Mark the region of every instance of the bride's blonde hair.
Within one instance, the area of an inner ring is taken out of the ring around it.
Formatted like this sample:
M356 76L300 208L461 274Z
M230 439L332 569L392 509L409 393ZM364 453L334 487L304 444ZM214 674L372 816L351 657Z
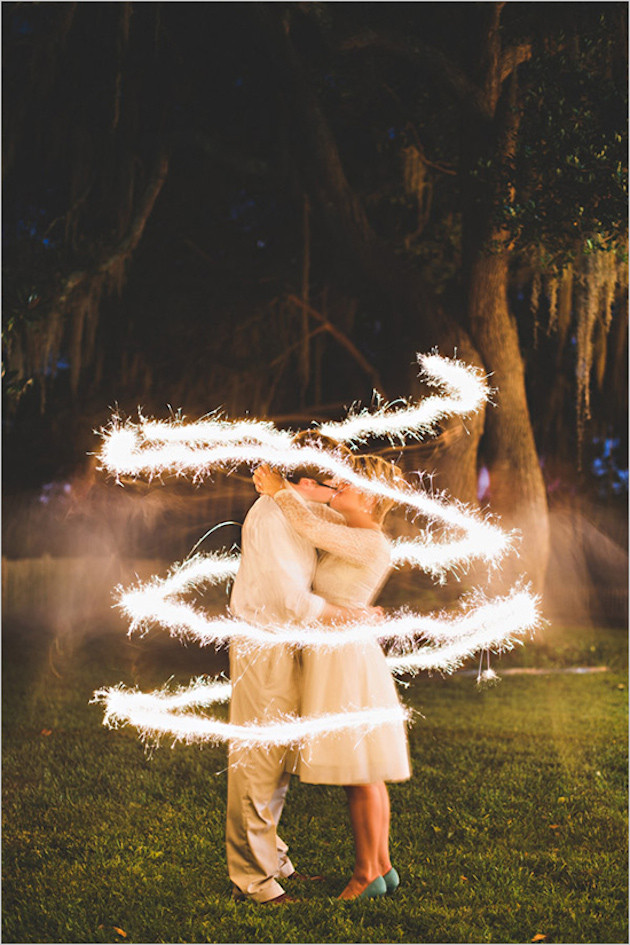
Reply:
M395 487L404 484L404 477L401 469L393 463L386 460L376 454L359 454L353 456L353 463L355 471L369 479L377 479L388 485ZM377 497L371 511L375 521L381 525L387 514L396 503L393 499L382 497Z

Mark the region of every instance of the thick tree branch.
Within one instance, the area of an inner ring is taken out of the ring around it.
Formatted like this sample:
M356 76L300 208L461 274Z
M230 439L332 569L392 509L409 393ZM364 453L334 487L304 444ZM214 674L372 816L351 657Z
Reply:
M479 60L480 74L483 78L484 99L493 116L500 94L499 64L501 55L501 41L500 22L504 2L495 2L482 4L482 15L486 22L483 41L481 45Z
M330 333L340 345L346 349L369 377L375 390L386 398L385 390L378 371L367 360L349 338L336 326L312 306L296 296L289 294L287 299L301 309L321 323L323 329Z
M369 30L351 37L342 43L340 48L346 51L359 50L372 47L382 49L412 62L429 75L443 83L464 107L485 121L492 120L492 113L483 90L467 76L465 72L440 50L415 39L411 40L404 36L393 33L382 33Z
M143 234L147 222L152 212L154 205L165 182L168 172L169 161L167 155L163 154L158 158L153 172L148 182L139 206L132 220L128 233L112 252L106 255L96 269L100 272L105 272L123 257L128 257L136 248Z
M532 55L532 48L531 43L525 43L517 46L509 47L503 51L501 58L500 71L500 82L503 83L520 64L531 59Z
M154 170L147 184L141 201L125 237L115 246L106 251L94 267L73 272L63 282L59 293L55 301L55 307L60 307L64 305L74 290L96 274L105 274L109 271L118 263L131 255L139 243L158 196L166 179L168 171L168 158L162 154L158 159Z
M284 363L289 356L296 350L301 347L303 343L302 337L300 340L284 349L284 351L277 357L273 361L269 362L269 367L274 368ZM308 339L310 340L327 331L329 327L325 324L322 324L308 333Z

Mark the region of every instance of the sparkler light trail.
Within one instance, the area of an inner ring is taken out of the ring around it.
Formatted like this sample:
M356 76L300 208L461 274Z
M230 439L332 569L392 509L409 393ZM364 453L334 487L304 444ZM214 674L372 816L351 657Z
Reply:
M330 650L367 640L400 644L410 640L426 642L453 641L464 638L474 645L475 639L484 640L491 629L493 639L534 630L537 622L536 600L527 589L517 586L506 596L489 600L479 592L462 601L459 613L420 614L403 611L377 621L345 623L337 628L312 626L290 630L281 625L256 626L232 617L210 617L182 599L183 594L206 583L217 583L236 572L235 559L221 555L199 555L174 569L164 580L156 578L126 590L120 589L118 606L130 620L129 634L146 632L151 626L162 626L174 637L195 642L201 645L223 645L232 640L255 648L281 644L302 648L318 648Z
M302 745L318 735L355 730L358 738L374 728L407 720L410 713L401 706L384 709L370 709L326 715L308 719L287 715L273 722L248 725L238 725L194 714L169 710L169 694L164 692L149 694L118 688L98 690L91 701L103 703L105 707L104 724L113 727L128 723L137 728L144 740L168 734L175 742L182 741L188 744L196 742L228 742L244 747L270 747L276 745ZM196 706L204 691L202 686L198 694L190 689ZM180 693L174 693L173 702L181 701Z
M424 570L441 581L449 569L464 567L475 558L494 564L511 549L514 537L477 512L445 497L407 486L392 487L357 474L344 459L311 446L293 446L291 432L277 430L269 421L247 420L231 421L218 417L187 424L180 421L162 422L140 418L139 423L121 422L115 418L101 433L103 441L100 456L102 468L117 476L152 477L164 474L191 475L195 481L202 479L215 470L231 471L241 465L255 466L264 461L285 472L305 464L318 466L322 472L353 484L369 494L392 499L399 505L438 524L464 532L456 539L451 535L439 543L427 529L411 542L398 541L394 549L394 567L404 563ZM428 384L445 387L448 396L432 396L417 404L407 404L399 409L381 408L373 413L364 411L341 422L321 425L319 430L343 442L363 441L369 435L405 438L431 432L440 420L451 414L466 415L479 410L489 395L489 389L480 371L462 363L434 355L417 355L423 377Z
M404 482L394 486L356 474L349 460L311 445L293 445L293 433L277 430L272 423L252 419L232 421L215 414L196 423L162 422L141 418L137 424L116 419L102 432L101 467L117 476L153 477L168 473L200 480L215 470L231 471L241 465L255 466L263 462L286 472L308 464L369 494L389 499L429 522L414 538L397 539L392 548L393 567L418 567L441 581L449 569L461 568L477 557L492 567L513 547L515 533L505 533L494 521L442 494L434 495ZM389 667L394 674L434 671L452 672L474 653L510 649L539 624L538 601L525 586L516 585L506 596L488 600L480 592L461 603L460 612L421 614L401 610L382 620L347 623L338 627L254 626L229 616L210 617L184 597L204 585L217 585L233 579L239 566L239 555L222 552L196 556L172 568L168 575L119 591L118 605L130 621L129 633L144 632L156 624L180 639L221 646L233 639L253 649L277 646L328 650L365 641L390 643ZM99 690L94 698L105 705L105 725L133 724L147 738L168 735L176 741L234 741L244 745L298 745L320 734L356 728L358 733L388 722L391 710L350 711L341 715L307 719L284 718L268 724L237 726L199 714L199 709L229 699L231 688L225 681L202 678L175 692L163 690L148 694L119 687ZM490 391L480 371L437 355L418 355L425 382L446 392L415 403L379 406L376 411L353 414L342 421L319 425L319 432L353 445L373 435L403 441L433 432L438 422L451 414L464 416L481 408ZM444 528L438 541L430 528L437 524Z
M124 422L115 417L109 427L101 430L103 441L100 456L103 468L115 475L153 476L168 473L179 475L192 474L197 480L217 468L233 468L242 463L282 463L289 468L302 462L304 457L296 458L296 449L291 450L291 432L278 430L271 422L252 419L231 421L217 414L192 423L186 423L180 420L158 421L141 418L138 423ZM364 410L341 421L319 424L319 431L344 443L364 442L369 436L385 436L393 440L432 434L440 420L448 416L465 416L480 410L491 392L480 370L453 359L448 359L436 354L418 355L420 376L429 386L445 388L446 395L429 397L418 403L398 401L404 405L386 404L373 411ZM258 446L266 452L234 451L220 449L226 447Z
M116 475L156 476L164 473L191 474L198 480L216 468L233 468L242 463L258 463L262 461L291 467L302 462L291 448L291 432L278 430L271 422L252 419L231 421L217 414L192 423L175 420L168 422L140 418L139 423L121 422L117 417L101 433L104 442L100 454L103 468ZM438 422L448 416L466 416L479 410L488 398L490 391L480 370L453 359L448 359L435 354L417 355L421 370L421 377L429 386L445 388L446 395L429 397L418 403L399 401L404 406L384 405L372 412L364 410L341 421L319 424L319 431L344 443L364 442L369 436L384 436L401 440L433 433ZM226 447L256 446L270 452L234 451L220 449Z
M390 405L384 405L376 411L363 410L340 421L319 424L320 432L345 443L363 443L370 437L380 437L399 438L403 443L406 437L419 438L423 435L434 433L439 421L451 416L466 416L480 409L488 399L489 391L485 379L481 371L454 359L447 359L436 354L418 354L417 359L421 369L420 377L430 387L441 387L447 391L447 395L431 396L416 404L403 401L404 407L392 410Z
M396 504L447 528L458 529L464 533L460 540L436 542L429 531L419 535L412 544L399 542L396 551L398 561L421 567L436 576L442 575L447 569L465 565L475 558L494 563L511 549L515 535L506 533L488 518L484 518L480 513L441 495L431 496L421 489L413 489L407 484L395 487L359 474L340 458L312 446L302 447L289 446L283 449L252 445L216 446L199 449L177 445L136 451L134 431L123 428L121 437L107 436L101 455L105 468L115 469L118 475L151 475L173 469L176 465L173 455L177 455L181 468L193 468L201 472L213 469L229 469L242 464L254 466L266 461L272 466L286 471L305 465L315 465L324 473L353 485L371 495L393 500ZM112 465L113 443L116 443L116 466ZM123 456L123 448L127 442L134 444Z
M433 615L401 614L379 624L354 624L338 630L319 630L311 628L293 633L261 631L233 621L223 620L223 625L231 626L232 638L246 641L265 646L290 645L323 649L342 646L368 639L396 641L402 651L386 658L393 674L429 671L453 672L478 651L502 651L512 649L526 633L533 633L540 621L536 599L525 589L517 588L505 597L489 601L482 597L463 607L460 615L437 614ZM272 724L251 726L232 725L216 719L190 714L186 710L228 701L231 694L231 683L202 677L175 691L161 690L148 694L120 686L98 690L92 700L105 706L104 724L114 727L128 723L137 728L145 741L167 735L175 741L190 743L198 741L233 741L245 746L302 745L311 737L355 728L359 735L375 727L408 718L408 713L399 708L349 712L310 719L297 719L288 716ZM418 642L431 643L418 648ZM253 629L253 637L246 636Z

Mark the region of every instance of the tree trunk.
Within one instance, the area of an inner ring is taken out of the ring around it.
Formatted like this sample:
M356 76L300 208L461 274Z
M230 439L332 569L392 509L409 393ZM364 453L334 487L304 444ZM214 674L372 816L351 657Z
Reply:
M492 510L500 515L505 526L518 528L524 535L520 547L520 559L503 571L507 578L514 578L514 572L525 572L538 590L542 589L549 552L549 525L545 486L537 454L526 397L524 365L520 350L516 322L509 312L507 298L508 252L492 254L481 251L471 265L469 284L469 313L471 333L496 390L493 400L496 406L487 409L484 437L481 448L490 476L490 500Z
M489 497L492 511L499 514L505 527L518 529L522 536L519 546L520 557L511 556L504 564L500 580L511 583L522 573L542 592L549 555L549 520L545 486L539 461L527 401L524 366L516 322L508 307L508 270L511 246L509 234L495 225L497 209L512 197L499 169L509 167L515 153L521 116L516 67L518 56L512 51L513 62L504 76L502 64L508 51L502 51L500 24L503 3L486 4L488 19L484 42L480 50L478 71L482 79L487 112L492 119L483 125L469 112L464 123L467 133L462 152L464 189L463 198L464 262L467 279L469 330L495 388L494 407L488 408L481 451L490 475ZM485 166L495 168L495 172L487 175L479 170Z

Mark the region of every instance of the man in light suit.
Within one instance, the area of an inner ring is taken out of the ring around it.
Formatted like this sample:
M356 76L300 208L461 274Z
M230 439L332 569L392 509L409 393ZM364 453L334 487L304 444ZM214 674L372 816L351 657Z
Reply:
M318 555L312 544L295 532L271 496L260 496L249 511L243 523L241 561L231 594L230 609L235 616L254 625L270 628L281 625L297 627L319 621L327 623L340 622L359 615L359 611L333 606L311 591ZM250 898L260 903L279 904L290 900L279 881L295 873L286 845L276 833L295 760L286 747L245 748L231 745L229 752L226 842L228 868L235 898ZM286 715L300 714L300 657L284 644L254 650L236 641L230 645L230 674L233 687L229 722L241 725L254 722L270 722ZM293 486L305 501L327 506L338 484L314 467L304 466L289 476ZM345 449L329 438L308 431L295 437L298 443L337 451ZM330 517L339 518L331 509Z

